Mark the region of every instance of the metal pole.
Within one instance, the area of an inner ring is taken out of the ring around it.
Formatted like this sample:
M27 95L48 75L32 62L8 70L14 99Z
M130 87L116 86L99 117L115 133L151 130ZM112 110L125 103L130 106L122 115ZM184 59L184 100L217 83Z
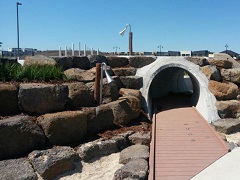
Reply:
M161 50L163 47L164 46L160 45L157 47L160 49L160 53L159 56L161 56Z
M132 56L133 51L132 46L132 37L133 35L131 31L129 33L129 56Z
M16 3L17 7L17 42L18 46L17 51L17 57L19 61L19 21L18 8L19 5L23 5L22 4L18 2Z
M102 104L102 99L103 93L102 95L103 87L103 63L101 63L101 71L100 84L100 100L99 104Z
M79 58L81 55L81 51L80 53L81 50L80 43L79 41Z
M117 50L120 49L120 47L116 46L114 47L113 48L113 49L117 49L115 50L115 54L117 54Z
M91 55L93 55L93 47L91 47Z
M227 53L228 44L225 45L226 49L226 55Z
M100 91L101 93L100 88L101 72L101 63L96 63L96 74L94 86L95 87L94 90L94 97L97 104L98 105L99 105L101 101L100 100L100 93L101 95Z

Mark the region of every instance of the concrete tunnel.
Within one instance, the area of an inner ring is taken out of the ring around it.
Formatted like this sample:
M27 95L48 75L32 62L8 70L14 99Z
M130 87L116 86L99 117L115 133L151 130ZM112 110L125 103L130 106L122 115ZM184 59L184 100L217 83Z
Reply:
M215 104L216 100L213 94L209 91L208 86L208 80L204 74L200 70L199 66L188 61L183 57L158 57L154 62L138 70L136 75L143 77L143 86L141 90L143 98L142 104L142 108L148 113L150 118L152 118L154 111L154 103L160 98L166 97L170 94L186 94L188 97L190 102L209 123L215 121L219 118ZM174 98L172 102L174 104Z

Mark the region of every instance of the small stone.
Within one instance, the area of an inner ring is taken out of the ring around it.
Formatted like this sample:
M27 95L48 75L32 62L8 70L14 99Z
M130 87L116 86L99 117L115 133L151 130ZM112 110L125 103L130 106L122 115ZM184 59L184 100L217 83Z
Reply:
M28 155L28 157L34 168L38 173L38 174L42 176L44 180L50 180L68 171L75 169L75 165L74 162L78 160L78 156L77 155L73 149L69 147L59 146L55 146L54 148L46 150L38 151L34 151Z
M126 178L127 179L132 179L145 180L147 178L148 166L148 162L144 159L136 159L129 162L124 166L119 169L114 173L114 177L113 180L122 180Z
M121 151L120 156L119 163L121 164L125 164L134 159L143 159L148 160L149 158L149 147L144 145L133 145Z
M129 139L131 143L132 144L139 144L149 146L150 144L151 139L150 134L150 132L137 132L135 133L130 136L129 135Z
M234 118L228 118L224 119L219 119L219 120L212 123L213 127L214 125L215 130L221 133L229 134L234 132L239 129L240 129L240 119Z

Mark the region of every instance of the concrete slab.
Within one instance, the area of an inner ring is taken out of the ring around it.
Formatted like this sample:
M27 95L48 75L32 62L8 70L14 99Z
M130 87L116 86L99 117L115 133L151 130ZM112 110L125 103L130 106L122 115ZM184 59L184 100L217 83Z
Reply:
M234 149L221 158L216 161L208 167L191 179L194 180L218 180L224 180L229 179L234 180L238 180L239 178L240 172L239 174L240 166L240 147Z

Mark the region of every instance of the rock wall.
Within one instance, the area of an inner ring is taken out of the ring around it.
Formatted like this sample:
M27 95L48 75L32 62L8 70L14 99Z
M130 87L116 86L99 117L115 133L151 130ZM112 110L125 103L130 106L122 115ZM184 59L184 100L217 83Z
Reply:
M128 58L92 56L94 57L80 59L75 57L72 60L61 58L37 60L43 62L54 61L54 65L56 64L64 66L65 72L69 79L75 81L62 84L28 83L18 83L12 84L0 83L0 173L3 177L14 176L18 178L37 179L35 172L39 174L45 179L51 179L62 173L75 168L75 161L90 159L97 155L104 155L122 150L132 144L138 143L148 145L150 140L150 133L147 138L129 134L112 140L97 141L96 143L85 144L76 149L64 147L78 143L89 133L97 133L113 125L124 126L132 120L138 117L141 111L141 104L142 96L139 90L142 86L142 78L135 76L137 68L142 67L149 64L155 60L154 58L148 58L145 62L144 58ZM218 121L215 126L225 132L231 132L234 130L239 129L240 111L239 69L233 69L229 62L209 60L199 58L193 62L201 66L201 70L209 80L209 89L215 96L217 100L216 106L219 114L223 119ZM128 178L133 175L139 178L145 178L147 173L147 162L149 154L149 149L144 146L135 146L126 151L133 151L133 155L129 157L125 157L126 154L131 154L123 151L121 160L125 165L115 173L114 179ZM113 75L115 83L109 87L105 81L103 92L103 100L104 104L97 106L93 96L94 91L95 69L91 68L98 62L105 62L114 68L108 72ZM222 127L221 121L230 122L234 125L228 127ZM140 155L136 154L135 151L139 151ZM27 173L20 173L22 171Z

